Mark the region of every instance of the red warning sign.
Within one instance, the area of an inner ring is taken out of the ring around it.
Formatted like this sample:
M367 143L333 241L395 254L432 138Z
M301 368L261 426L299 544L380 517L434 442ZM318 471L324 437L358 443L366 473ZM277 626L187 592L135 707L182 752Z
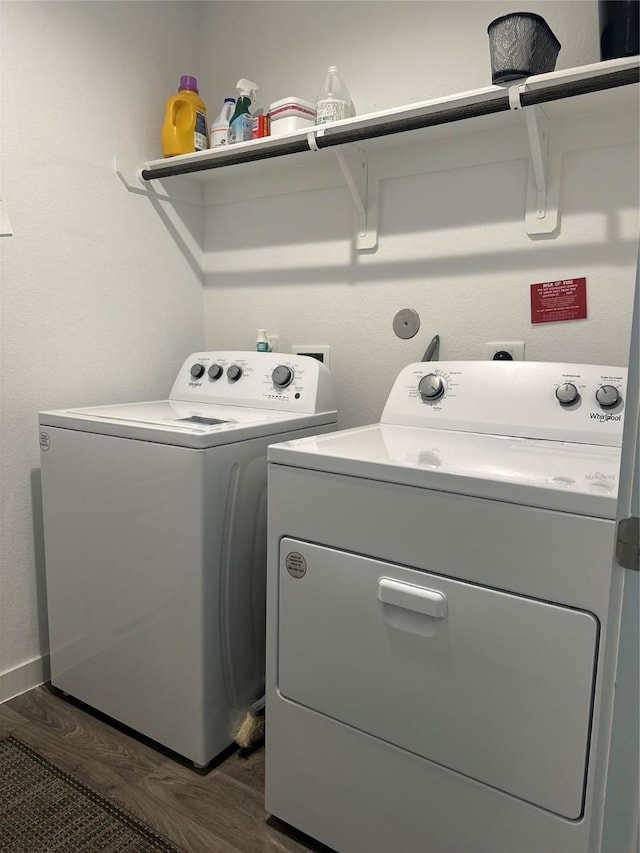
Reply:
M587 319L586 277L539 283L530 285L531 313L531 323L535 324L558 321Z

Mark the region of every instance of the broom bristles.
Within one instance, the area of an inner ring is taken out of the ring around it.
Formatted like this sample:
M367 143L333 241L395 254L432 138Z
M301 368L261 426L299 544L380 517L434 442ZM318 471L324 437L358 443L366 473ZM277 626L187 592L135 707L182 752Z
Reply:
M255 716L249 712L245 716L236 733L235 742L242 748L248 748L257 744L264 738L265 730L265 721L264 714L260 714Z

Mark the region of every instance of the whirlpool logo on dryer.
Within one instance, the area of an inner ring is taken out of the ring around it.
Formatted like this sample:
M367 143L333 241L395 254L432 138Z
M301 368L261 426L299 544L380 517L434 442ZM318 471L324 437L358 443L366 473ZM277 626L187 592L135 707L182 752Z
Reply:
M615 481L617 475L609 473L607 474L598 471L594 471L596 472L585 474L585 480L590 481Z
M599 412L590 412L590 418L595 419L601 423L615 421L620 421L622 416L621 414L611 414Z

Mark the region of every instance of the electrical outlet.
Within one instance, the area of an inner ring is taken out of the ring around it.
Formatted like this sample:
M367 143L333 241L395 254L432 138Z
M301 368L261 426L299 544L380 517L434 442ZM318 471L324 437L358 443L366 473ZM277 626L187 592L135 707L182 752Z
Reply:
M524 360L525 346L524 342L512 342L489 342L484 344L484 360Z
M292 344L291 351L293 354L306 355L316 358L330 368L330 345L304 345Z

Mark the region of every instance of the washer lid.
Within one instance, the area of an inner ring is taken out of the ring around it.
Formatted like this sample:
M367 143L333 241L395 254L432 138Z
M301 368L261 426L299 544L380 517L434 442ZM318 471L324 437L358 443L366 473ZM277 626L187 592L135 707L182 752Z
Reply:
M41 412L39 418L40 426L51 426L199 449L305 428L311 426L336 422L336 413L301 414L262 409L211 404L201 404L171 400L134 403Z
M279 443L269 447L268 456L270 462L363 478L413 486L604 518L614 518L620 460L620 448L506 436L468 433L383 424L369 426Z

